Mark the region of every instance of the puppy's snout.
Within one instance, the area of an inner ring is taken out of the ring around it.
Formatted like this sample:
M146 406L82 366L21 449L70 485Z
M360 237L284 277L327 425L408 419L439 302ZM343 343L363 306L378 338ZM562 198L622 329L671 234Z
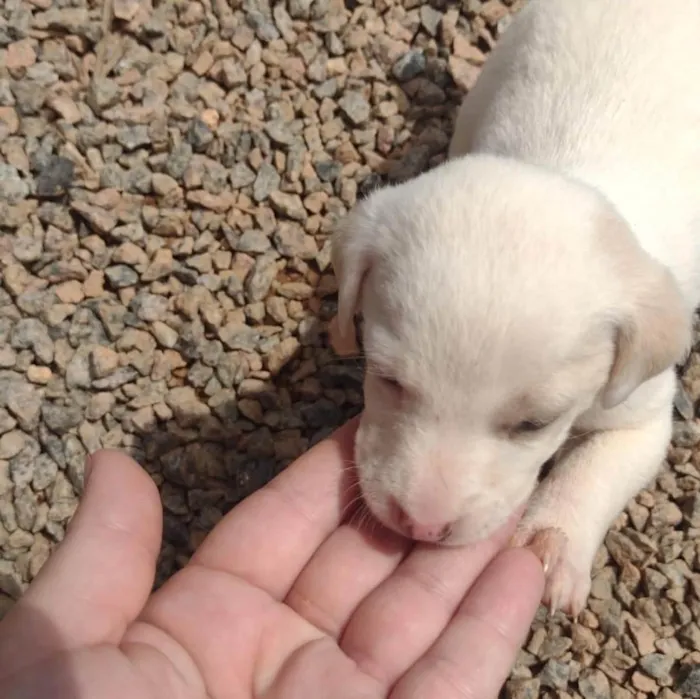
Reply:
M449 522L421 522L417 521L406 512L397 501L393 501L391 506L392 512L392 518L401 532L412 539L425 542L436 543L445 541L452 533L453 523Z

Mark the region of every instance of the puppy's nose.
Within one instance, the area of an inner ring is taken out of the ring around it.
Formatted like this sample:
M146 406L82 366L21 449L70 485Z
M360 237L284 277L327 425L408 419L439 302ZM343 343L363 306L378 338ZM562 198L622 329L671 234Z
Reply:
M405 512L397 502L395 505L396 519L399 526L409 537L417 541L421 541L434 543L441 542L448 538L452 532L452 523L448 522L438 522L430 523L418 522Z

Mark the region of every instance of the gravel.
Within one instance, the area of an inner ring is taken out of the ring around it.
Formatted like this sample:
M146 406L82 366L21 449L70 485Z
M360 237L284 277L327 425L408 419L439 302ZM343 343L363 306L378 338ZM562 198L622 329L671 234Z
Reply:
M7 0L0 9L0 615L26 588L64 534L81 492L85 454L100 447L122 448L143 463L161 490L166 522L157 583L182 565L222 514L361 408L361 365L337 359L329 348L324 328L334 312L336 284L330 266L328 238L335 220L375 187L408 178L443 161L457 106L522 0L437 0L288 0L280 3L177 0L152 6L144 0L112 0L108 9L86 1ZM617 699L700 697L700 420L700 353L694 353L684 368L676 400L677 422L663 473L619 516L597 558L590 604L577 621L540 612L502 698Z

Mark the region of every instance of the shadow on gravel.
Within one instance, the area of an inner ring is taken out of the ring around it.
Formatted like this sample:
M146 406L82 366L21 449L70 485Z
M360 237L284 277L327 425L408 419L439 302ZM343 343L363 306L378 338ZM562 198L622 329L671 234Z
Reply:
M340 360L329 347L326 328L337 307L334 292L317 288L313 321L303 321L298 334L302 344L292 360L276 375L268 380L247 380L232 392L231 398L202 415L201 404L173 406L173 417L147 425L133 426L134 441L127 450L149 471L159 486L164 506L164 539L156 586L184 564L205 536L229 509L267 482L312 445L362 410L362 357ZM399 146L385 151L386 162L359 185L358 198L381 186L401 182L439 164L445 157L454 118L462 96L447 71L445 60L429 60L420 77L402 83L409 105L405 116L412 127L411 137ZM202 342L189 341L185 332L176 348L189 364L180 370L184 383L205 385L214 370L210 357L204 356ZM245 371L241 366L230 365L230 372ZM340 176L333 184L338 191L342 184Z

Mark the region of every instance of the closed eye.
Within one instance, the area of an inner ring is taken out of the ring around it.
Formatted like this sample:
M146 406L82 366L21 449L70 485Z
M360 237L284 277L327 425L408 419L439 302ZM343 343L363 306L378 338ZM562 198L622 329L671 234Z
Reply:
M404 390L402 385L396 378L390 377L380 377L380 380L388 387L394 390L400 391Z
M371 369L370 367L369 372L385 390L389 392L396 397L403 397L406 393L406 387L393 375L377 368Z
M510 432L513 436L524 436L533 435L544 430L555 422L555 419L540 420L538 419L527 419L529 420L524 420L511 427Z

